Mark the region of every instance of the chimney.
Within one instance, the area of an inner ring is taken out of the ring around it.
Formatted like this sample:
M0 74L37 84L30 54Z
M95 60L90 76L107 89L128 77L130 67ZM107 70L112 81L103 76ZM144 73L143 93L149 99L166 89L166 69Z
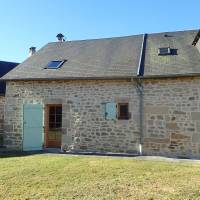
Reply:
M60 34L56 34L58 35L56 36L59 42L61 42L65 41L64 36L62 33L58 33Z
M36 51L36 47L30 47L29 50L29 57L31 57Z

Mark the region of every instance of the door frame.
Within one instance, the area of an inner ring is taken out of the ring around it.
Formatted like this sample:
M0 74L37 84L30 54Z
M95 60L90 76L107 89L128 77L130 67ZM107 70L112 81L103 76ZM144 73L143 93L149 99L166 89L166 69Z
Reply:
M61 106L62 109L62 104L45 104L45 108L44 111L45 109L44 118L44 144L45 148L50 148L52 147L48 147L48 138L49 124L49 107L54 106Z

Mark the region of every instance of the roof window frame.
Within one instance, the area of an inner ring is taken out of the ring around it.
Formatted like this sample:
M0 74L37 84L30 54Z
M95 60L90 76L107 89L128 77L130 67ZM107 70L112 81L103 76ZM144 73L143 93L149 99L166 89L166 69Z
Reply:
M160 56L171 55L171 48L169 47L161 47L159 48L158 49L158 55ZM168 51L165 51L166 50ZM162 53L162 51L163 51L163 52Z
M61 60L52 60L43 68L46 69L51 69L49 70L53 69L51 70L59 69L64 63L65 62L67 61L63 59ZM53 67L48 67L49 64L53 62L61 62L57 65L59 66Z

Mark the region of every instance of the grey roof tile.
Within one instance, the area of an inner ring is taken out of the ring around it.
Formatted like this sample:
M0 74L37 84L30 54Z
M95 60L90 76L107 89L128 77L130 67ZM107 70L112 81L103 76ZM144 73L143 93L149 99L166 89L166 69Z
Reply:
M44 79L59 78L69 78L108 77L112 76L117 77L131 76L136 75L138 66L140 51L141 44L142 40L142 35L135 36L131 36L114 38L102 39L90 40L76 41L58 42L50 43L46 45L36 53L22 63L15 69L11 72L4 76L4 79L30 79L39 78ZM61 68L55 70L51 69L43 69L50 61L55 60L60 60L65 58L67 61L63 64Z
M163 33L153 34L149 34L147 40L145 59L145 65L144 74L145 76L152 75L166 75L181 74L185 74L200 73L200 55L198 49L192 45L193 40L198 32L198 30L193 30L191 31L183 31ZM177 50L177 55L158 56L158 47L169 47ZM167 37L164 36L167 35Z
M143 35L134 35L136 36L131 36L112 38L76 41L58 42L49 43L42 48L32 56L20 64L18 66L3 77L4 80L23 79L64 79L107 78L111 77L115 78L136 77L137 74ZM179 75L196 74L200 73L200 53L198 50L198 45L193 47L192 43L198 31L199 30L192 30L190 31L183 31L163 33L148 34L146 44L144 67L144 77L153 76L168 76ZM68 60L62 65L62 67L55 70L51 69L43 69L51 60L60 60L62 59ZM158 56L158 50L161 47L169 47L173 49L177 49L177 55Z

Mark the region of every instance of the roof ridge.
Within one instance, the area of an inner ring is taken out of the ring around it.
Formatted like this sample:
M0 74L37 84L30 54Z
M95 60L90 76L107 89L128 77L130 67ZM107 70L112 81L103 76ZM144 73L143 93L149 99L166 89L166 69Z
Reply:
M119 39L131 37L143 36L145 34L152 35L157 34L172 33L188 32L194 31L198 31L200 29L187 29L189 30L185 30L169 31L156 32L146 33L133 34L129 35L118 36L108 37L96 38L80 39L61 41L63 42L57 41L53 42L49 42L46 44L58 43L62 43L77 42L91 41L106 40Z
M134 37L143 36L143 34L136 34L138 35L133 35L119 36L113 37L99 38L84 39L76 40L68 40L60 42L61 41L49 42L46 44L57 43L62 43L77 42L92 41L98 41L105 40L120 39L131 37Z

